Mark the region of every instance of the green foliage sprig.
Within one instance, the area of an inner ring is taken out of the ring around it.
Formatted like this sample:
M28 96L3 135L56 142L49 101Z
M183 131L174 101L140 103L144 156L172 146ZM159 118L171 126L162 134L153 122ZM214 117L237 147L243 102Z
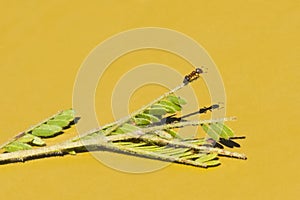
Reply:
M229 141L234 139L234 132L223 122L235 120L235 117L209 120L191 121L180 121L179 118L170 118L182 110L183 106L187 103L184 99L175 95L175 92L185 86L190 82L196 80L199 76L197 75L170 91L128 116L116 121L59 144L48 146L46 141L48 137L56 137L64 132L73 123L75 118L73 110L62 111L21 133L0 147L4 151L0 156L0 164L24 161L32 159L69 154L75 155L77 153L86 152L87 149L96 151L101 150L116 151L114 152L124 153L156 159L201 167L210 167L220 165L219 156L223 156L242 159L246 159L246 155L226 150L214 145L221 140L225 140ZM208 136L202 138L181 138L177 130L187 126L200 126ZM174 119L169 122L165 121L169 119Z

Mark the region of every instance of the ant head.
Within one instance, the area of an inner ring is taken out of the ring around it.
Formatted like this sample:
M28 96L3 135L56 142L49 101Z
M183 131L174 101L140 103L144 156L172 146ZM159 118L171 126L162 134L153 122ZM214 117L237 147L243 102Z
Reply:
M212 106L213 109L218 109L219 110L224 108L224 102L219 102L213 105Z
M220 105L218 104L214 104L210 107L213 109L217 109L220 108Z
M211 112L213 110L217 110L215 109L219 110L224 108L224 103L222 102L217 102L219 103L212 104L210 108L211 108Z
M204 72L203 71L201 68L196 68L195 72L196 70L196 73L200 74Z

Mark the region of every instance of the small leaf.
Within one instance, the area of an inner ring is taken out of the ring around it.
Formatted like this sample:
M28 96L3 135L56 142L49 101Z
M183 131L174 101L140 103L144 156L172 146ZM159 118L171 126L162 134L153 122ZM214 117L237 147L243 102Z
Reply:
M25 143L31 143L38 146L41 146L45 145L45 142L40 138L31 134L25 134L25 135L17 140L18 142Z
M39 146L41 146L45 145L45 141L44 141L39 137L35 136L33 142L32 140L32 144Z
M207 124L202 124L201 126L206 133L213 139L216 141L220 140L219 139L219 135L212 130Z
M138 148L145 150L151 151L159 147L160 146L152 145L149 145L145 146L141 146Z
M184 139L185 142L197 145L202 145L207 144L205 145L209 144L207 143L205 138L201 138L199 139L185 140Z
M6 152L12 152L22 150L26 150L31 149L33 148L29 145L28 144L17 141L15 141L9 144L4 147Z
M111 133L114 134L121 134L125 132L121 129L119 128L118 128L116 130Z
M170 134L173 138L180 138L179 134L175 131L171 129L165 129L166 132Z
M208 167L216 166L221 164L219 160L210 160L212 161L205 162L205 165Z
M32 131L32 135L33 135L41 137L49 137L53 136L63 130L62 129L60 126L54 125L42 124L42 125L36 128Z
M158 130L159 131L155 131L155 134L160 137L165 139L170 140L174 138L168 133L164 131Z
M183 153L185 153L190 149L188 148L177 148L176 152L175 150L169 153L169 155L175 156L176 155L179 157L183 155L185 154Z
M17 140L18 142L25 143L29 143L33 141L34 140L34 136L30 134L25 134L25 135L18 139Z
M71 109L67 110L63 111L63 112L52 119L52 120L57 121L66 121L70 122L74 120L74 116L75 114L74 110Z
M167 98L167 99L175 104L180 106L181 105L185 105L187 102L183 99L179 97L173 95L169 95Z
M126 123L123 125L122 125L119 129L123 131L124 133L138 131L136 130L140 130L141 129L136 126Z
M69 121L67 120L63 120L51 119L53 120L49 120L47 123L47 124L52 125L56 125L62 127L62 128L68 126L69 125Z
M133 119L136 125L147 125L151 123L151 121L147 119L143 118L135 118Z
M188 151L180 155L180 157L185 159L189 157L190 156L195 155L194 151L193 150L189 150L191 151ZM199 157L198 155L197 159Z
M162 154L172 155L176 154L181 153L183 153L187 151L188 150L190 149L188 148L179 148L167 147L159 152Z
M60 114L63 115L67 115L74 116L75 115L75 111L71 109L67 109L69 110L65 110Z
M181 110L181 106L176 104L171 101L165 100L161 100L159 103L159 104L166 105L171 107L177 111L180 111Z
M214 123L210 124L210 126L214 132L218 134L221 138L229 139L229 137L225 131L223 130L225 129L220 129L220 127Z
M68 154L72 155L76 155L76 151L72 150L70 150L69 149Z
M204 163L208 161L212 160L216 158L218 154L216 153L211 153L209 154L205 154L201 156L196 161L200 163Z
M156 107L148 109L149 114L154 115L159 115L157 116L165 115L167 113L166 109L165 109L162 107Z
M172 113L171 114L176 112L176 108L175 110L173 107L166 105L162 104L158 104L160 105L167 110L168 113Z
M181 158L188 159L193 159L198 158L202 155L198 153L195 154L184 156Z
M177 100L179 100L179 104L182 105L183 105L187 104L186 100L182 98L178 97L180 98Z
M227 126L224 124L220 123L216 123L218 127L219 126L222 130L223 128L224 133L225 131L226 133L229 137L233 137L234 136L234 132Z
M158 146L158 147L152 150L152 151L157 152L158 150L158 152L166 148L164 147L166 146Z
M158 122L161 120L159 118L153 115L144 113L140 113L142 114L138 114L137 117L140 118L144 118L150 120L152 122Z
M69 115L61 114L57 116L52 120L57 120L70 121L74 120L74 117L71 115Z

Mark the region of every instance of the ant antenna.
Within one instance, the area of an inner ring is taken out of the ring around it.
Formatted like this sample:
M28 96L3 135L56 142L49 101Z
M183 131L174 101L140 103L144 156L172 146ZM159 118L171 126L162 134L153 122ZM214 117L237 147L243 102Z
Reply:
M202 69L202 73L208 73L208 67L203 66L199 67Z

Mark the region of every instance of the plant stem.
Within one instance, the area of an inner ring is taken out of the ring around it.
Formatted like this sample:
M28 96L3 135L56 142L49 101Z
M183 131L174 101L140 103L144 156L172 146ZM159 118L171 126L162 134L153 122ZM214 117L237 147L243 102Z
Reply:
M148 135L145 134L141 136L140 133L136 133L132 133L109 136L102 136L82 141L72 142L65 142L57 145L53 145L48 147L41 147L36 149L26 150L9 153L0 154L0 164L4 164L16 162L23 162L27 160L68 154L71 151L82 152L82 150L87 151L86 148L91 149L103 149L107 150L133 154L171 162L175 162L197 166L202 167L206 167L205 164L198 163L194 161L173 156L165 155L141 149L122 146L117 143L113 143L121 140L138 139L150 144L153 143L163 146L168 145L180 148L189 148L198 150L204 152L214 152L223 155L242 159L246 159L245 155L216 148L196 145L186 142L182 141L168 140L160 138L156 136Z
M27 160L42 158L54 156L61 156L67 154L71 151L82 152L82 149L89 148L93 148L114 151L136 155L140 155L146 157L157 159L170 162L175 162L201 167L207 167L205 164L196 162L191 160L180 158L174 156L164 155L140 149L135 149L128 147L119 145L100 139L96 140L95 138L90 140L86 140L83 145L81 141L76 142L72 142L64 143L47 147L43 147L36 149L29 150L25 150L18 152L14 152L10 153L0 154L0 164L6 164L16 162L23 162Z

